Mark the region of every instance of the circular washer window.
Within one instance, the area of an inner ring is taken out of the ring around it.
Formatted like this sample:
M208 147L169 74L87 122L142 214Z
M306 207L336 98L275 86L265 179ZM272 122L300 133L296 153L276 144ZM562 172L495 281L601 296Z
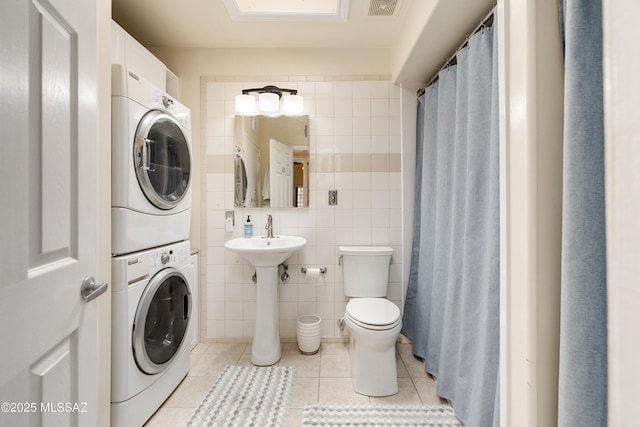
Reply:
M178 352L186 336L191 310L191 294L185 277L178 271L172 268L166 268L155 275L148 283L143 293L135 314L133 329L133 343L134 357L139 368L147 374L155 374L162 371L175 356Z
M150 110L141 120L136 131L134 146L134 161L137 178L141 188L147 199L156 207L165 210L173 209L186 194L189 187L191 174L191 158L188 140L176 119L171 115L161 110Z

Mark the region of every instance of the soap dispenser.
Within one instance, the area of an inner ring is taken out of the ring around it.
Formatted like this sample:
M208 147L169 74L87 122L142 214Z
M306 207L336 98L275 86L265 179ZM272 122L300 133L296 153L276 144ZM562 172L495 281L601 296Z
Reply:
M247 215L247 219L245 224L244 227L244 237L247 238L251 238L253 234L253 225L251 222L251 220L250 215Z

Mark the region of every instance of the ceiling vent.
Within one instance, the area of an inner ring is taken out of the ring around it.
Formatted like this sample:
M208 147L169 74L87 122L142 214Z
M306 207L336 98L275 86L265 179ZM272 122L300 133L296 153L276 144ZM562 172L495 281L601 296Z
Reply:
M400 3L400 0L371 0L368 15L371 16L393 16L398 8L398 4Z

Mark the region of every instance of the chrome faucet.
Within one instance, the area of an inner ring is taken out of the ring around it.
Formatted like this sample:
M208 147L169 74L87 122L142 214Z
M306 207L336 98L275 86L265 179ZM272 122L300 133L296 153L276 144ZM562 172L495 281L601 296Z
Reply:
M267 223L265 227L265 228L267 231L267 238L273 238L273 228L272 215L268 215L267 218Z

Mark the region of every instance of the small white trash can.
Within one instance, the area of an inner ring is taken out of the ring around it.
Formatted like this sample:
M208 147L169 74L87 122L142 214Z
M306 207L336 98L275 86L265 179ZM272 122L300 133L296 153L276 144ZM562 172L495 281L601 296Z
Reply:
M321 318L317 315L300 315L297 320L297 340L300 351L304 354L314 354L318 352L321 340Z

